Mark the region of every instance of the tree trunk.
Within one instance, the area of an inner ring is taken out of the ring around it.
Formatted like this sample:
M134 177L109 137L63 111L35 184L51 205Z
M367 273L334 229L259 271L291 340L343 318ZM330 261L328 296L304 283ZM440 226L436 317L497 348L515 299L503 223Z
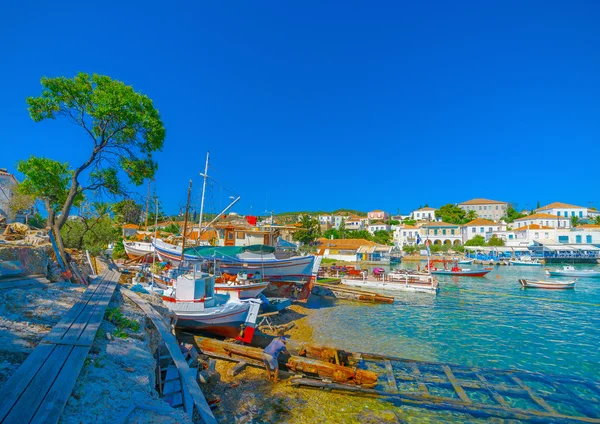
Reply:
M66 254L62 237L60 230L56 223L52 228L52 230L55 240L58 253L67 271L72 270Z

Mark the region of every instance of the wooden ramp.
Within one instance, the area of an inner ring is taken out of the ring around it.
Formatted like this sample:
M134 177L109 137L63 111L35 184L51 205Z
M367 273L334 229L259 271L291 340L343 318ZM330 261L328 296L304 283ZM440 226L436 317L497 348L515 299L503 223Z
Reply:
M191 370L182 353L175 337L169 330L160 314L147 302L135 293L124 288L120 291L145 312L159 332L179 372L178 380L181 381L181 389L178 394L181 390L183 406L191 418L191 416L195 405L204 423L209 424L216 424L217 422L196 380L196 375ZM185 405L185 399L189 397L193 398L193 405Z
M118 272L109 270L94 280L83 294L77 303L67 312L63 318L40 343L5 384L2 388L2 401L0 405L0 422L20 424L25 423L57 423L60 417L79 375L117 284L120 276Z

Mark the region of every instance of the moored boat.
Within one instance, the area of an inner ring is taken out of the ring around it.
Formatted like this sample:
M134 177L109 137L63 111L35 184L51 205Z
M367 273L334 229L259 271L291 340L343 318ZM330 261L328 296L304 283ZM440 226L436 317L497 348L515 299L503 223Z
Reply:
M431 270L431 274L436 275L444 275L459 276L478 277L482 277L491 272L491 270L485 269L478 270L466 269L460 269L462 268L454 269L447 270L449 269L437 270Z
M465 259L463 260L459 260L458 263L460 265L471 265L474 261L474 259Z
M528 257L523 257L519 259L517 259L509 260L509 264L515 266L540 266L544 265L541 263L536 259L531 259L533 258L526 256Z
M419 292L436 294L439 289L438 280L428 274L423 274L403 272L394 272L387 274L381 273L377 276L368 276L364 272L361 279L349 278L346 277L341 279L342 284L349 286L381 289L398 291Z
M552 289L574 289L575 287L576 280L568 281L552 281L534 280L518 279L519 282L523 288L529 288Z
M600 271L595 270L577 269L570 265L568 266L564 266L562 270L554 270L546 269L547 275L554 276L579 277L592 278L600 278Z
M139 259L146 256L150 261L152 260L151 256L154 251L153 243L147 242L129 241L123 240L123 245L126 253L129 259L134 260Z
M224 274L215 279L215 292L218 294L230 295L230 298L245 299L257 298L260 293L267 288L270 283L259 278L252 278L245 274L232 275Z

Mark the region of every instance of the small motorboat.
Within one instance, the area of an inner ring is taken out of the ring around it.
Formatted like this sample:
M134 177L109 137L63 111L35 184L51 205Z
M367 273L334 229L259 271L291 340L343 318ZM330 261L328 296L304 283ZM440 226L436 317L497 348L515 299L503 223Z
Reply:
M440 288L437 280L429 274L425 274L405 272L392 272L388 274L381 272L377 272L372 276L368 276L364 272L361 279L351 278L341 278L342 285L357 287L381 289L397 291L418 292L436 294Z
M436 275L446 275L459 276L478 277L482 277L491 272L491 269L484 269L478 270L466 269L456 268L449 269L435 270L431 269L431 274Z
M463 260L458 261L459 266L460 265L471 265L474 261L474 259L465 259Z
M574 289L577 280L567 281L552 281L534 280L518 279L519 282L523 288L529 288L552 289Z
M572 266L568 265L564 266L562 270L554 270L546 269L546 274L550 276L560 276L573 277L596 278L600 278L600 271L594 270L576 269Z
M519 259L509 260L509 265L518 266L541 266L544 264L540 263L537 259L532 259L532 258L528 256L524 256Z

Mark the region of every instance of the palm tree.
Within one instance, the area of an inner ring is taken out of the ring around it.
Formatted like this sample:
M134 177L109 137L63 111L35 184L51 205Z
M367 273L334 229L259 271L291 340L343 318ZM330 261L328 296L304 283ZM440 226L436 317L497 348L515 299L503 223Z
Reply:
M577 227L578 223L578 217L574 216L572 216L571 219L571 226L573 227Z
M473 221L474 220L478 217L477 213L473 210L469 210L466 215L467 222Z

